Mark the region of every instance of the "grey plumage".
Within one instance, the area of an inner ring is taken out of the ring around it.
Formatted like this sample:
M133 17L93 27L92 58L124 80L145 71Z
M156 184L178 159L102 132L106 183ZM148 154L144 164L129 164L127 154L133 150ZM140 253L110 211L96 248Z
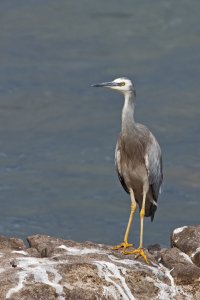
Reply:
M118 78L111 82L107 82L95 85L97 87L108 87L112 89L120 91L124 96L124 105L122 111L122 115L121 132L118 139L115 151L115 163L119 179L126 192L130 194L132 203L130 216L123 243L115 247L114 249L118 249L122 247L126 249L132 244L128 244L128 238L130 227L137 202L140 209L141 226L140 233L140 244L139 248L130 253L139 252L147 263L147 259L142 249L143 233L143 216L150 217L152 221L157 207L157 202L159 193L163 178L162 171L162 160L160 147L156 139L146 126L135 122L134 117L134 105L136 94L133 84L128 78L122 78Z
M130 126L130 131L120 133L116 147L115 154L115 163L117 172L121 183L126 192L130 194L130 188L132 188L135 194L136 201L141 209L142 204L143 185L147 180L149 187L147 197L145 205L145 217L151 216L151 220L153 220L155 212L157 208L157 202L161 184L163 176L162 173L162 164L161 151L159 145L156 140L152 133L144 126L140 124L134 123L135 128Z

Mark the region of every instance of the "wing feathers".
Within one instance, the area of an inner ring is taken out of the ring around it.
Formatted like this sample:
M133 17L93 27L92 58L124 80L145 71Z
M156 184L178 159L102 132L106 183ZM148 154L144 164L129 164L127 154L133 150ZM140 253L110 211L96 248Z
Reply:
M149 142L150 141L147 147L145 157L145 163L148 174L149 179L149 183L152 189L153 197L156 202L157 200L162 182L163 178L162 169L162 159L160 146L155 138L151 133Z

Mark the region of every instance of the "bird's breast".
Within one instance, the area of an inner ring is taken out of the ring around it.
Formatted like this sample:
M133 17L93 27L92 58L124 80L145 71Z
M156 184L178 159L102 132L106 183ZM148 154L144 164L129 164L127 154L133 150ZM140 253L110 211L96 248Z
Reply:
M146 170L144 158L139 148L131 148L127 151L126 147L119 147L117 153L117 159L118 169L126 185L129 190L132 189L138 197L142 195L143 189L144 184L147 183L148 179L147 168Z

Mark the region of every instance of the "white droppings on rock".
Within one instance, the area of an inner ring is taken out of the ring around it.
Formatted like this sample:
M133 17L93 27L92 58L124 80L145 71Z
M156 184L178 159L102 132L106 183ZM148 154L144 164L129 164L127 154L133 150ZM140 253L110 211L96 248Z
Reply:
M173 299L177 294L177 289L175 284L174 279L171 274L171 271L173 271L166 268L166 267L161 264L159 264L159 272L157 269L157 280L155 283L155 287L156 285L159 289L159 292L157 297L156 299L160 300ZM164 273L164 277L165 275L170 281L171 285L169 285L165 283L161 280L159 279L159 275L158 273L162 271Z
M159 289L158 298L156 299L163 300L170 299L174 297L177 293L177 291L175 283L173 278L169 270L161 264L153 266L150 266L146 264L139 262L140 261L125 259L121 260L111 255L107 256L116 263L117 262L121 264L125 264L128 267L137 267L137 266L142 270L148 270L155 275L154 279L151 279L151 282L153 282L155 286ZM163 278L168 278L171 284L171 285L168 284L163 282Z
M6 295L6 299L8 299L15 293L19 292L24 286L26 282L26 278L32 276L34 277L34 281L46 284L54 288L55 288L56 292L58 295L57 300L62 300L66 299L62 296L63 291L63 287L59 282L61 281L62 277L58 272L55 267L62 262L54 262L44 258L26 257L21 257L16 260L16 262L17 266L23 270L18 271L18 276L19 280L17 286L14 287L9 290ZM54 274L54 278L51 280L49 280L48 273Z
M177 286L177 290L181 296L182 296L184 297L180 299L190 300L194 300L193 296L190 295L186 292L185 292L181 286Z
M191 257L193 258L196 254L200 252L200 247L199 247L195 250L196 251L192 253Z
M130 266L135 267L139 266L144 269L147 270L145 269L151 268L151 267L145 264L140 262L141 261L136 260L124 259L120 259L112 255L108 255L108 258L112 261L116 263L118 263L126 265L127 267Z
M28 255L28 253L22 250L13 250L12 253L15 253L24 255Z
M21 271L18 273L19 277L19 281L17 285L17 286L14 287L9 290L6 295L6 299L9 299L13 294L18 292L23 288L25 279L27 275L28 275L26 271Z
M183 227L176 228L173 232L173 235L176 235L180 233L186 228L187 228L187 226L183 226Z
M151 265L147 265L142 261L129 257L118 255L115 256L107 247L101 248L100 245L88 244L89 243L82 244L74 243L61 241L55 244L50 256L47 258L29 257L30 254L24 251L13 251L9 248L9 253L13 253L11 256L17 267L11 269L10 262L10 255L8 264L2 264L6 269L0 268L0 272L10 271L13 279L6 291L7 293L5 298L10 300L16 297L20 297L21 293L26 292L27 283L34 290L36 283L40 283L39 288L43 294L43 284L49 286L50 293L55 293L58 300L64 300L67 294L73 295L83 291L93 295L98 299L104 298L108 299L111 298L117 300L134 300L139 295L141 286L148 282L149 289L144 289L144 297L151 294L153 299L163 300L170 299L175 299L180 296L184 299L192 299L186 293L184 287L176 286L170 270L166 268L161 264L155 263L155 260L151 261ZM174 230L175 238L179 239L178 233L182 232L186 226ZM191 259L185 254L180 253L184 259L191 262ZM200 251L200 246L193 254L193 256ZM133 278L138 276L138 280ZM0 276L4 277L4 273Z
M68 253L66 254L71 255L79 255L96 254L106 254L106 252L95 248L82 248L84 249L73 247L68 247L64 245L58 246L59 249L63 249L67 251Z
M179 255L183 257L186 261L192 264L193 264L192 260L191 259L186 253L182 252L180 252Z
M104 286L104 295L107 297L111 296L116 300L120 299L127 300L133 300L135 299L131 291L127 285L125 279L121 274L121 272L125 273L125 269L122 267L118 267L114 264L109 262L103 261L96 261L95 264L97 267L99 274L101 278L106 280L107 282L111 284L111 286Z
M153 266L147 265L138 261L126 259L120 260L113 256L109 255L109 258L114 261L123 264L125 264L130 267L130 266L134 267L138 266L141 270L148 270L155 275L154 279L151 279L155 286L159 288L159 292L158 296L160 297L156 298L162 300L170 299L170 297L174 297L175 296L177 292L173 277L172 276L169 270L161 264ZM168 278L171 284L172 285L167 284L162 281L163 278Z
M151 278L147 276L152 283L159 289L159 293L158 294L157 299L161 300L172 299L177 295L177 289L173 278L169 270L161 264L153 266L150 266L135 260L125 259L121 260L112 255L108 255L109 259L116 263L119 263L125 265L127 269L131 267L139 267L140 270L148 271L149 270L151 275L152 273L155 275L154 279ZM167 277L170 283L170 284L165 283L163 279ZM111 294L112 290L109 290L110 292L109 296L110 295L114 296L115 295ZM121 270L121 273L123 273L123 270ZM128 299L130 298L126 298L124 299ZM124 270L126 271L125 267ZM107 291L108 292L108 288Z
M177 235L182 232L186 227L187 229L187 226L183 226L183 227L176 228L173 232L173 236L175 243L178 241L179 237L178 235L176 238L174 238L174 235Z

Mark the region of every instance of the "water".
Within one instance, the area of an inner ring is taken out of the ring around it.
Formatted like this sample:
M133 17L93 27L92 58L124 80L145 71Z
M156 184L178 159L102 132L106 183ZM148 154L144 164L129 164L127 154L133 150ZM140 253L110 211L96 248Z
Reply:
M199 157L200 140L199 136L200 122L200 95L199 82L200 74L199 63L200 59L199 18L200 3L196 1L138 1L128 0L119 2L86 0L82 1L46 1L20 0L16 2L3 0L0 4L1 17L0 22L0 169L0 234L24 238L30 234L42 233L78 241L89 240L102 243L115 244L121 242L129 215L130 200L119 184L114 167L114 149L120 126L120 115L123 102L120 95L111 91L89 88L92 83L110 80L120 76L127 76L134 80L137 93L136 120L145 124L154 132L162 147L164 164L164 184L155 221L145 220L145 245L152 243L159 243L164 246L169 245L169 235L174 227L199 223L200 162ZM134 221L130 239L137 244L139 233L138 211Z

